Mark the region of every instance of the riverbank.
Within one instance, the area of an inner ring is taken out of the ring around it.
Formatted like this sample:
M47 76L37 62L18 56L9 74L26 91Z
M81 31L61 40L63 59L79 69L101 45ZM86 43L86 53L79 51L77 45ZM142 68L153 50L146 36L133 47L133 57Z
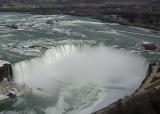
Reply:
M79 1L77 0L77 2L67 0L67 1L54 2L47 5L44 5L48 3L39 3L33 4L35 3L30 3L30 5L27 5L27 3L23 2L23 6L24 7L15 5L17 3L11 4L7 3L8 7L0 7L0 12L13 12L28 13L46 15L54 15L52 14L61 15L69 15L76 16L89 17L100 20L104 22L110 22L119 23L119 24L132 26L145 28L152 29L158 31L160 31L160 3L155 1L156 2L146 1L144 2L140 1L134 2L130 2L126 0L125 2L115 2L117 1L109 2L111 1L107 2L105 0L99 1Z

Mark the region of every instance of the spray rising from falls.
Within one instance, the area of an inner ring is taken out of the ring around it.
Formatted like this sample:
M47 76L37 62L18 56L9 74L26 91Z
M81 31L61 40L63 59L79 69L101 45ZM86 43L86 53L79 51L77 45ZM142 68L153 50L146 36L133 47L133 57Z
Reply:
M46 114L87 114L93 111L108 105L113 102L120 98L130 94L139 86L145 75L145 72L147 68L145 61L142 57L123 51L117 50L103 46L93 47L85 47L81 48L76 46L70 45L63 46L57 47L47 50L44 56L30 60L19 62L13 66L14 72L15 82L20 83L26 84L30 85L33 90L33 94L52 99L55 99L51 105L43 110ZM42 91L38 91L37 88L41 88Z
M55 47L47 50L45 54L41 57L30 60L23 61L18 63L14 65L13 70L14 68L14 76L15 82L23 84L29 84L29 85L31 84L30 79L30 78L34 79L34 77L34 76L35 76L39 73L41 73L45 69L49 67L49 66L57 61L61 60L62 58L71 54L72 52L72 54L76 52L76 48L74 46L66 45L65 46ZM40 77L35 77L39 79L41 77L39 76ZM47 71L46 74L44 75L47 75Z

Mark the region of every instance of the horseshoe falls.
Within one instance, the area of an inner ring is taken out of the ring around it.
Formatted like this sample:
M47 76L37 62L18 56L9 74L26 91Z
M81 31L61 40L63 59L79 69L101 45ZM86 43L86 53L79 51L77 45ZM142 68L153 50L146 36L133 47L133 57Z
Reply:
M74 46L65 45L63 46L57 47L47 50L45 54L41 57L36 58L29 60L20 62L15 64L13 68L16 83L22 83L26 84L32 88L33 94L48 100L50 99L55 100L52 105L42 110L47 114L61 114L65 113L70 114L79 114L90 113L99 106L98 103L103 104L101 103L104 99L108 99L108 104L119 99L116 98L122 97L131 93L138 87L145 75L146 67L145 61L142 57L135 56L124 51L117 50L103 46L79 48ZM111 99L107 98L114 97ZM41 88L41 91L38 89Z
M158 58L160 53L159 50L147 53L143 53L141 49L141 43L144 42L160 43L160 36L151 32L147 29L135 28L114 23L103 23L94 19L83 17L77 17L62 15L37 15L13 13L0 13L0 23L13 23L17 25L19 29L16 30L0 26L0 59L12 62L14 81L17 84L24 84L30 87L31 91L21 96L8 100L5 102L0 104L0 114L89 114L110 104L133 93L138 88L145 76L148 66L148 62ZM47 20L56 20L55 24L47 24Z

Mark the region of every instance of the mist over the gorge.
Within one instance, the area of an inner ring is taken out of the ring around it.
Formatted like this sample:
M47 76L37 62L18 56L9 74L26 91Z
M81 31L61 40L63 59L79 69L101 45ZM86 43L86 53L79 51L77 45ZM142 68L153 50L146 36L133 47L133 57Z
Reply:
M157 45L160 45L160 35L148 29L128 26L121 25L117 23L105 23L101 21L87 17L83 17L64 15L42 15L2 12L0 15L0 25L0 59L8 61L12 63L12 67L14 80L13 82L20 86L26 85L31 91L21 96L10 99L0 105L0 114L88 114L103 108L115 102L120 99L130 95L138 88L145 77L149 62L153 61L159 58L160 54L160 50L146 51L142 50L142 43L146 42L150 42Z

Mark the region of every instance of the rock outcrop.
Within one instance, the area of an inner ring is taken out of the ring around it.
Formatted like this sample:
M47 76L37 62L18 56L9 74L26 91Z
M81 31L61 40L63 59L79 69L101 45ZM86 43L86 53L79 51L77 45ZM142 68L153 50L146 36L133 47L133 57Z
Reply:
M15 24L0 24L0 26L4 26L12 29L18 29L18 26Z
M6 25L6 27L13 29L18 29L18 26L16 24L12 24L10 25Z
M146 50L156 50L157 48L158 47L154 44L149 42L144 42L142 45L145 51Z
M46 21L46 24L50 24L53 25L54 23L54 21L53 20L50 20Z
M9 80L10 82L13 78L12 73L12 67L10 63L5 61L1 61L0 59L0 81L4 81L2 80L5 79L5 78Z

